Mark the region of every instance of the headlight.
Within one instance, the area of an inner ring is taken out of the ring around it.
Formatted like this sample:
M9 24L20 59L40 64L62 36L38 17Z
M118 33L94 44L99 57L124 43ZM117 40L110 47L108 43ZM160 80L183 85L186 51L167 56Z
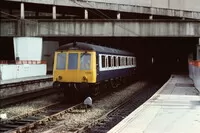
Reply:
M58 76L58 80L62 80L62 76Z
M82 78L84 82L88 82L88 80L86 76L82 76L84 77Z

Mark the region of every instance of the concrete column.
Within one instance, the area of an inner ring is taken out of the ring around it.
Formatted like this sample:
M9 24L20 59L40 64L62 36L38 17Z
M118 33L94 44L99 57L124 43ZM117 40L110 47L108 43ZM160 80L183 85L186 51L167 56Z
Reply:
M24 5L24 3L21 3L20 8L20 18L23 19L25 18Z
M55 4L52 8L53 19L56 19L56 7Z
M119 13L117 13L117 19L121 19L121 14Z
M150 15L149 18L151 20L153 20L153 15Z
M12 14L12 9L10 9L9 12L9 14Z
M151 60L152 64L154 64L154 58L153 56Z
M85 9L84 14L84 18L87 19L88 19L88 11L89 10Z
M39 17L39 12L35 12L35 17Z
M197 51L196 57L197 55L196 60L200 60L200 39L199 37L199 42L197 46L197 50L196 53Z

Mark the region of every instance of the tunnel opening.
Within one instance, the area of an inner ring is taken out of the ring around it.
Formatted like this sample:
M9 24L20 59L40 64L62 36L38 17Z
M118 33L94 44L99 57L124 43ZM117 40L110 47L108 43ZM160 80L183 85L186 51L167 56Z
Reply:
M59 41L59 44L62 45L71 42L77 41L91 43L97 45L105 46L115 48L132 52L136 54L137 58L137 62L138 72L141 73L147 73L151 68L151 72L153 69L153 73L158 75L162 73L172 74L177 73L188 73L188 56L195 51L196 47L196 45L198 42L198 38L188 38L166 37L158 37L160 38L152 37L137 37L133 38L129 37L117 37L113 38L107 37L74 37L76 38L70 37L62 37L60 38L44 38L47 40L54 40Z
M195 60L196 43L198 45L198 38L187 38L165 37L154 38L150 37L134 37L136 38L128 37L117 37L113 38L109 37L43 37L43 41L58 41L60 46L70 42L78 41L83 42L91 43L97 45L105 46L119 49L124 50L135 53L137 60L137 67L138 73L147 73L150 71L158 75L162 73L174 74L175 73L188 73L188 57L192 52ZM13 38L9 37L0 38L1 45L0 60L14 60L14 51Z
M1 44L0 48L1 46L0 51L0 60L11 60L9 61L15 60L14 54L14 50L13 39L10 37L3 37L1 38L0 36L0 46Z

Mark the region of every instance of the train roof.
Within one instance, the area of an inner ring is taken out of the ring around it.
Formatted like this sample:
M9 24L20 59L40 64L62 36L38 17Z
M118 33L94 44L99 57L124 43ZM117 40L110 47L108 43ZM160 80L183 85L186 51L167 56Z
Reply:
M57 51L70 50L74 49L75 50L93 50L97 52L109 54L124 55L134 55L133 53L122 50L117 49L113 48L109 48L104 46L95 45L87 43L79 42L72 42L74 43L69 43L61 46Z

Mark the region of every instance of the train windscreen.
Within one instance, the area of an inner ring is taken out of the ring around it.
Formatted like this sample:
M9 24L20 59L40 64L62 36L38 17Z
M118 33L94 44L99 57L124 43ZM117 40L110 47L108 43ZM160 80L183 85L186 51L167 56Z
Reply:
M65 70L66 68L66 53L59 53L57 54L57 58L56 69L59 70Z
M76 70L78 67L78 53L69 53L68 62L68 70Z

